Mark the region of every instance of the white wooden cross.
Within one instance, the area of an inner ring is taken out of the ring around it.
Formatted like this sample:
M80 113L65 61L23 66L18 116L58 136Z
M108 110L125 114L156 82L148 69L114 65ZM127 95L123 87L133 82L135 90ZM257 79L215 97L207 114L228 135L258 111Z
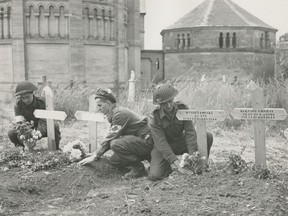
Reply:
M75 111L77 112L73 115L75 116L77 120L87 121L91 121L89 123L89 142L90 140L89 151L90 153L96 151L97 147L97 126L98 122L104 122L106 118L102 113L96 113L97 110L95 98L95 95L93 95L89 97L89 112L81 111Z
M53 97L53 93L50 87L49 86L45 86L43 89L43 91L45 94L46 110L36 109L33 113L36 118L42 118L47 119L47 132L48 144L48 148L51 150L56 150L55 135L55 131L54 120L59 120L64 121L67 116L65 112L61 111L54 111Z
M207 110L206 99L206 95L202 90L198 90L196 93L195 98L196 106L196 110L178 110L176 117L180 120L193 120L196 122L195 127L196 125L197 137L197 144L198 150L202 158L204 155L206 158L206 164L207 162L207 158L208 154L207 149L207 138L206 121L224 121L227 116L225 112L222 110Z
M266 166L266 156L265 133L265 120L283 120L287 117L287 113L285 109L279 108L265 108L265 100L263 90L258 87L253 90L252 99L253 97L253 108L236 108L232 111L231 115L232 115L234 119L246 119L253 120L254 124L254 133L255 153L255 165L259 165Z

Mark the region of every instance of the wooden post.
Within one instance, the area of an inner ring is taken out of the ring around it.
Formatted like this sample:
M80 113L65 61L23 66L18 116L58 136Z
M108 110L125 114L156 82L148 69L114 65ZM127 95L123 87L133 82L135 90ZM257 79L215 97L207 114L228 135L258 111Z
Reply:
M265 135L265 124L264 120L258 119L260 120L254 120L254 131L255 151L255 164L257 165L261 165L266 166L266 154ZM263 110L265 106L265 100L263 90L258 87L254 91L253 89L252 101L252 105L255 110Z
M206 164L208 161L207 142L207 138L206 121L204 120L196 120L196 124L197 138L197 142L198 150L202 158L204 155L206 159ZM196 110L199 111L203 111L207 109L206 99L206 95L202 90L198 90L196 93L195 97L196 105Z
M89 98L89 112L81 111L76 111L74 115L75 116L77 120L88 121L89 121L89 151L90 153L96 151L97 149L97 132L98 122L104 122L105 120L105 116L101 113L96 113L97 109L97 105L95 99L95 95L91 95Z
M266 156L265 133L265 120L283 120L287 117L287 113L285 109L281 108L265 108L265 100L262 88L257 87L254 88L252 97L253 99L253 108L236 108L232 111L231 115L232 115L234 119L248 119L253 120L254 126L254 133L255 155L255 165L259 165L266 166Z
M225 112L222 110L206 110L207 107L206 102L206 95L203 91L199 90L198 90L196 94L195 101L196 99L196 110L178 110L176 117L180 120L189 120L189 121L193 120L196 122L197 140L197 144L198 150L202 158L204 155L206 158L206 164L208 161L207 140L206 121L224 121L227 116Z
M51 150L56 150L55 136L54 121L53 119L47 119L47 130L48 144L48 148ZM43 88L44 93L45 92L46 110L54 111L53 93L50 87L47 86Z
M45 86L43 89L44 95L45 93L46 106L46 110L36 109L33 114L37 118L45 118L47 121L47 132L48 144L48 148L51 150L56 150L55 135L54 120L61 120L63 121L67 116L65 112L59 111L54 111L53 93L50 87L49 86Z
M97 147L97 123L96 121L94 122L89 122L89 151L90 153L96 151ZM89 97L89 112L96 112L97 110L95 98L95 97L94 93L93 95Z

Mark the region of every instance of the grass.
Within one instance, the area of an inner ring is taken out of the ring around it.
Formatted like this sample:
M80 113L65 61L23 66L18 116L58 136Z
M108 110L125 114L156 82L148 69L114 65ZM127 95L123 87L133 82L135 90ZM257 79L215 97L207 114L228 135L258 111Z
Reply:
M179 100L189 105L190 109L196 109L195 97L199 89L206 93L207 109L219 110L223 110L232 118L230 114L234 108L247 108L252 107L252 90L248 87L246 82L239 82L233 85L229 83L218 80L206 80L202 82L186 76L172 81L173 85L179 90L179 93L175 100ZM89 103L89 97L96 92L96 89L89 87L83 83L72 82L68 85L60 85L52 86L54 93L54 98L55 110L65 111L69 119L74 118L74 113L78 110L88 111ZM283 108L288 110L288 99L287 95L288 91L288 81L273 79L265 82L261 80L254 82L264 90L267 108ZM119 105L129 108L137 113L144 115L149 116L155 107L152 102L153 85L152 84L144 91L137 91L135 102L127 102L127 98L128 86L122 88L117 91L117 89L112 91L118 96ZM268 123L271 127L275 127L275 125L280 125L281 129L287 129L288 120L287 119L283 122L269 121Z

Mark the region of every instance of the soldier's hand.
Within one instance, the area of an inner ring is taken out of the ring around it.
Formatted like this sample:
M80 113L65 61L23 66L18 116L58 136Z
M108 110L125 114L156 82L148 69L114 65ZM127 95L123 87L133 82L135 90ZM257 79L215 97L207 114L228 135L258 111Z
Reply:
M189 170L190 169L180 167L180 161L178 160L176 160L171 166L173 170L175 170L183 174L188 175L194 174L193 171Z
M94 154L92 155L88 157L87 157L79 162L77 163L80 165L85 165L91 163L99 158L96 156L98 155Z

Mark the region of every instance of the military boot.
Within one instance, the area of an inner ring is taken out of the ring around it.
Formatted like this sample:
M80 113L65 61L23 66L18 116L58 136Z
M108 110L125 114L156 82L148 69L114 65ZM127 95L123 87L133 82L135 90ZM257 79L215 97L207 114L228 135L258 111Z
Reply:
M146 175L146 171L144 166L143 163L139 162L132 165L131 171L125 174L124 177L124 178L129 179L133 179L141 177Z

